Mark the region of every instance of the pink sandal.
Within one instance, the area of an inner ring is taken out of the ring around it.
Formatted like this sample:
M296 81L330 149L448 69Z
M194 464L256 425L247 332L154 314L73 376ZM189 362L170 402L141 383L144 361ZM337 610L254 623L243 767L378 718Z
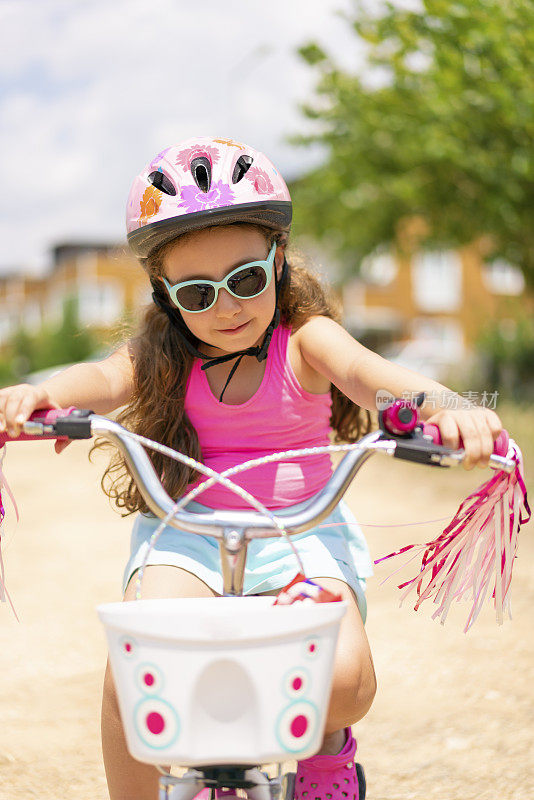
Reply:
M350 727L345 728L346 742L340 753L336 755L316 755L298 762L295 783L294 800L364 800L366 789L365 779L362 766L354 761L357 745Z

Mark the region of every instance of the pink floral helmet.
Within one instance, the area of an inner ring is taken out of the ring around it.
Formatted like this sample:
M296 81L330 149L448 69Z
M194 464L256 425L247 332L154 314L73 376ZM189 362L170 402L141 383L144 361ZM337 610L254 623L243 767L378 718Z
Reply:
M260 224L278 230L289 230L292 217L292 207L290 195L284 180L265 155L247 145L230 140L199 137L169 147L158 154L134 180L127 202L127 239L132 250L139 258L145 258L166 242L187 231L229 222L248 222Z

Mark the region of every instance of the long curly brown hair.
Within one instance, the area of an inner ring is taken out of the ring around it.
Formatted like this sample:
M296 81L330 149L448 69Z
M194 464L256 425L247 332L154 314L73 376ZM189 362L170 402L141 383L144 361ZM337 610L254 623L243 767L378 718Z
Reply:
M202 462L197 434L184 411L186 384L194 361L164 310L151 303L146 309L137 332L128 342L134 370L134 389L130 403L115 418L128 429L173 448ZM310 317L321 315L340 321L340 306L331 293L305 265L302 256L293 252L288 259L289 275L280 292L279 301L282 323L297 331ZM148 508L128 470L123 455L106 440L98 439L91 450L113 448L114 452L101 480L103 490L125 516ZM330 421L335 441L356 441L371 428L370 414L353 403L336 387L331 385L332 411ZM149 457L168 494L177 499L199 474L192 469L151 450ZM164 273L164 256L177 240L171 240L144 261L143 266L151 279L157 281ZM289 235L258 225L253 225L265 236L270 248L274 242L286 247ZM181 235L182 240L195 232Z

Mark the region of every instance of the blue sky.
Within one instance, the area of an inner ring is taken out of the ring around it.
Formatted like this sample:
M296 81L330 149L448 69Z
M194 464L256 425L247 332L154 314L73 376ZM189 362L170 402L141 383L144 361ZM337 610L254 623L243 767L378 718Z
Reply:
M264 151L289 180L320 160L320 152L290 146L284 138L307 127L297 105L311 96L315 75L295 56L296 47L312 38L321 42L346 68L357 69L362 65L362 47L336 12L351 9L351 0L167 0L0 0L0 168L3 182L0 218L0 271L40 271L46 267L49 248L58 241L72 239L121 241L124 237L124 208L132 177L163 147L195 134L234 137Z

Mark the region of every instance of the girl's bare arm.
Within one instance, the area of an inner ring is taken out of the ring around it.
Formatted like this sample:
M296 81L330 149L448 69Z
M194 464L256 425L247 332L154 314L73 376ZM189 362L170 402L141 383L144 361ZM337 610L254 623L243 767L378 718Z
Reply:
M405 392L447 393L451 395L451 390L439 383L408 369L392 363L357 342L344 328L334 321L325 317L315 317L301 328L300 344L302 355L311 366L326 377L359 406L368 410L376 410L376 395L379 390L387 390L398 398ZM421 408L423 419L432 413L428 406Z
M462 398L443 385L413 371L392 363L366 348L358 342L336 322L325 317L314 317L299 330L299 343L302 355L312 368L327 378L360 407L370 410L376 409L376 393L384 389L399 398L405 393L424 392L431 397L420 409L423 420L435 422L439 426L443 442L446 446L456 449L462 436L466 452L464 465L468 468L477 463L485 467L493 448L493 442L502 429L499 416L487 408L473 408ZM456 398L457 402L453 404L449 401Z
M50 407L61 408L73 405L82 408L88 408L98 413L106 414L128 402L132 394L134 385L134 372L128 344L125 344L102 361L75 364L36 386L21 384L0 389L0 429L6 429L12 437L19 435L23 424L34 410Z

